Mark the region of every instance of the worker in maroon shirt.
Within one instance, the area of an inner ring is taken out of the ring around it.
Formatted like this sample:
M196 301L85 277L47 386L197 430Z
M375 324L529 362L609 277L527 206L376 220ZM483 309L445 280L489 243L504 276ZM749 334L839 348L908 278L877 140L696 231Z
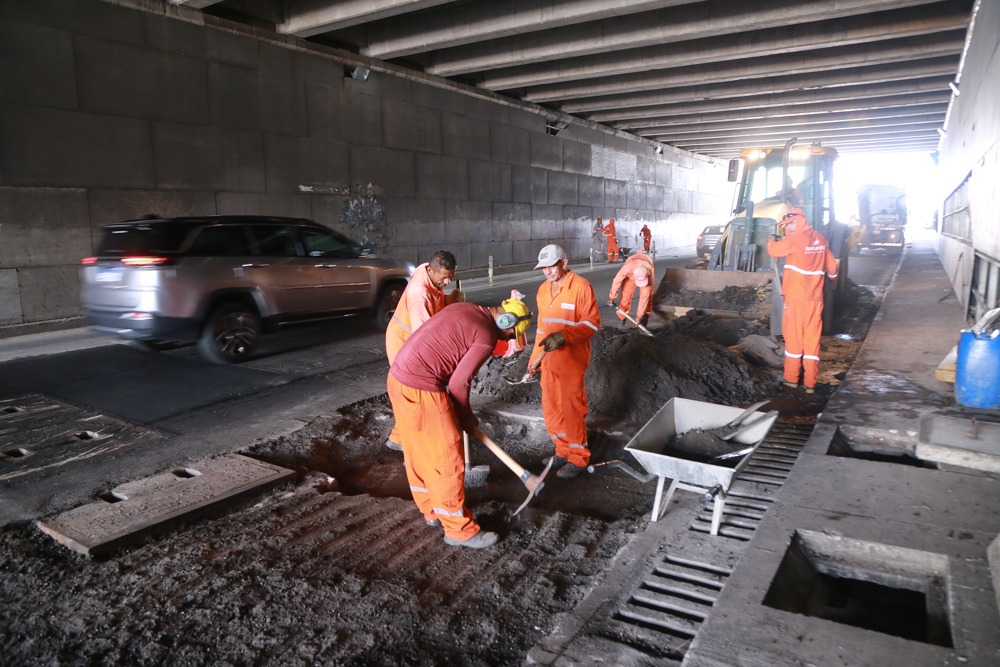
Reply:
M447 545L477 548L489 547L497 541L496 533L482 531L465 505L465 467L461 431L472 432L479 424L469 402L472 379L493 352L499 340L515 339L523 349L531 316L526 305L518 299L508 299L499 306L487 307L469 303L456 303L442 310L416 330L401 347L389 371L387 387L403 449L405 468L413 499L429 526L443 526Z

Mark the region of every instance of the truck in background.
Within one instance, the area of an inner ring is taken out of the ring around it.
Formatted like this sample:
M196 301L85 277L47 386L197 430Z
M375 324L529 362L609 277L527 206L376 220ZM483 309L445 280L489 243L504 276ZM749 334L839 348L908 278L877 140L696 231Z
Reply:
M858 189L858 214L861 227L861 237L857 247L858 253L863 248L883 248L896 253L901 253L905 243L905 226L907 221L906 195L903 188L894 185L868 184Z

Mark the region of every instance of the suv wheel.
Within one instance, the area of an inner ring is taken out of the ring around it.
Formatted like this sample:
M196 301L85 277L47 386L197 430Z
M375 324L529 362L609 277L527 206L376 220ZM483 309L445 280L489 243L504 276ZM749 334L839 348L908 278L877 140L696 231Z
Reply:
M234 363L248 359L253 353L257 344L261 329L260 318L253 308L238 302L227 302L215 309L205 324L198 344L200 351L205 358L215 363Z
M405 288L405 283L392 283L384 287L375 309L374 320L377 327L382 330L386 329L394 314Z

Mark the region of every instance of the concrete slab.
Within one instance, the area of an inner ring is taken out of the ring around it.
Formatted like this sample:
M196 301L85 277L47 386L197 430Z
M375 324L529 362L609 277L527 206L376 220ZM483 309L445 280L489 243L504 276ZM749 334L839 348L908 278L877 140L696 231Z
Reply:
M188 519L253 492L267 488L292 477L294 471L236 454L200 461L147 478L120 485L102 495L104 499L37 522L38 528L66 547L87 556L106 554L167 527L182 518Z
M983 414L958 409L950 411L929 414L921 418L919 439L916 449L917 456L923 459L992 472L1000 472L1000 422L996 411L989 411L993 414Z

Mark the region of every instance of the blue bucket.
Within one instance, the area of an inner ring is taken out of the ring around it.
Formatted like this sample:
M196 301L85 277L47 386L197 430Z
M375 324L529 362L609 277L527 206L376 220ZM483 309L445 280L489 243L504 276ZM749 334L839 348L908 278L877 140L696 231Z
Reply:
M1000 409L1000 336L995 337L991 336L992 332L977 332L970 330L962 330L957 352L955 394L957 403L961 406L982 409Z

